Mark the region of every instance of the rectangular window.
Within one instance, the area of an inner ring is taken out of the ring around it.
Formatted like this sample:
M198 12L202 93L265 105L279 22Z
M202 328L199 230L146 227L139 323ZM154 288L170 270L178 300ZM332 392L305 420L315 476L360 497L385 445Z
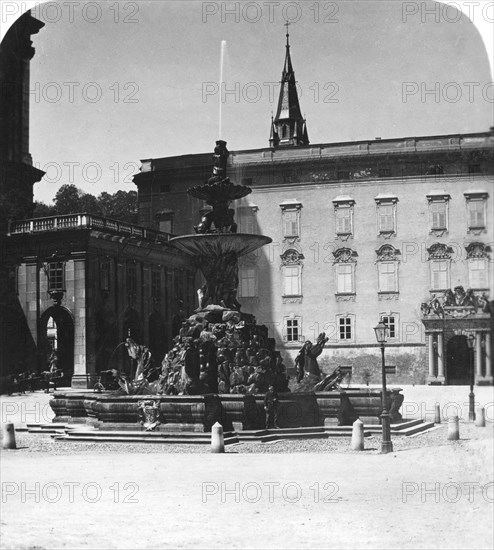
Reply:
M481 258L479 259L470 259L468 264L469 270L469 284L470 288L483 289L488 288L487 273L487 263L486 259Z
M244 267L239 268L239 297L257 297L257 269L254 267Z
M301 270L300 266L283 266L284 290L284 296L301 296Z
M349 207L339 207L336 211L336 234L343 234L347 235L352 233L352 209Z
M353 264L336 264L337 284L337 294L346 294L354 292L354 287L353 280L354 268Z
M65 291L65 266L64 262L50 262L48 265L48 291Z
M127 264L126 273L126 278L127 294L137 294L137 269L135 264Z
M430 224L431 230L442 230L447 229L447 202L430 202Z
M467 202L468 212L468 227L472 229L485 227L485 202L482 200L470 200Z
M173 220L172 218L169 218L165 219L161 219L159 222L159 231L165 233L173 233Z
M445 290L449 288L449 261L443 260L435 260L431 262L431 290Z
M395 206L392 204L385 205L381 204L378 211L379 225L379 232L392 232L395 230L394 223L394 212Z
M352 329L351 318L347 317L342 317L338 319L339 323L339 339L345 341L352 339Z
M238 233L257 234L255 221L256 219L254 213L251 208L238 208L237 213Z
M151 296L155 299L160 300L162 296L162 274L160 268L154 268L151 272Z
M378 268L379 290L381 292L398 292L398 287L397 266L396 262L378 262Z
M100 289L106 291L110 289L110 260L103 260L100 264Z
M300 330L299 319L286 319L286 340L289 342L299 341L300 337Z
M298 225L298 211L283 211L283 217L284 237L295 237L299 236Z
M388 337L391 338L396 338L396 324L395 317L393 316L382 316L381 320L387 327L389 332L388 333Z

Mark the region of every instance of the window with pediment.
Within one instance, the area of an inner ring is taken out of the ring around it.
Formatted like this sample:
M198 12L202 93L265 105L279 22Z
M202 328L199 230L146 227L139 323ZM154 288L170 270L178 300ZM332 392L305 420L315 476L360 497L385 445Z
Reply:
M377 210L377 230L379 235L387 238L396 235L396 216L398 199L396 196L384 195L378 195L375 199Z
M340 196L332 200L334 206L335 220L335 236L345 240L354 235L354 209L355 201L351 197L345 196Z
M356 292L355 277L357 253L349 248L340 248L333 253L335 259L334 260L336 287L336 295L354 295Z
M435 243L428 249L427 249L430 266L430 289L434 291L450 289L450 280L451 260L453 249L442 243Z
M288 199L279 204L282 212L282 234L284 239L290 242L300 239L301 227L301 212L302 204L295 199Z
M467 255L469 288L474 289L483 290L488 289L489 285L488 281L489 265L489 254L490 248L483 243L475 242L470 244L466 247Z
M400 251L395 248L391 245L386 244L382 246L376 251L377 257L378 281L378 292L381 294L397 294L399 291L399 261Z
M485 231L487 224L487 203L488 193L481 191L473 191L464 193L466 201L467 215L467 233L479 234Z
M304 257L301 253L294 249L287 249L281 256L282 264L281 268L282 272L283 298L296 297L302 297L302 269L303 265L302 261Z
M448 231L449 217L449 205L450 195L442 191L433 191L427 195L429 206L429 230L431 234L442 235Z

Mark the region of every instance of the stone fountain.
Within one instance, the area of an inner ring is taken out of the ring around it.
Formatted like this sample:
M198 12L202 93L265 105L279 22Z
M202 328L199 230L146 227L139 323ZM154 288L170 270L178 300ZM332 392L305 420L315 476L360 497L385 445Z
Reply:
M191 188L188 192L191 196L204 200L210 208L195 228L196 234L177 237L170 240L170 244L187 254L193 256L195 264L204 276L205 283L198 291L199 307L183 324L175 341L176 345L167 356L165 363L165 393L201 394L206 393L230 393L253 394L264 393L272 383L279 392L288 392L288 379L280 354L275 351L274 339L268 338L267 328L258 324L252 315L242 312L237 296L239 280L238 273L238 258L273 241L270 237L259 235L238 233L231 203L253 192L249 187L232 183L226 174L229 153L225 141L219 140L216 144L213 157L213 174L205 184Z
M322 380L309 392L290 392L286 370L280 353L275 350L275 340L268 337L267 327L257 324L254 316L242 311L238 298L238 258L272 242L268 236L238 233L231 203L252 193L249 187L232 183L226 174L228 152L225 141L218 140L214 151L212 175L206 183L188 190L191 196L204 200L210 208L195 228L195 234L176 237L170 240L170 245L191 256L206 281L198 291L198 308L182 324L173 346L164 359L158 381L148 383L149 350L127 339L126 346L130 356L137 362L136 377L130 381L117 372L120 391L57 393L50 404L56 414L54 422L83 422L107 429L137 429L141 422L142 429L164 431L209 431L218 420L226 430L258 429L264 426L264 394L272 384L280 396L279 424L282 428L322 426L338 419L340 424L349 424L352 419L344 417L343 397L352 401L352 415L378 420L381 409L381 391L351 389L339 393L340 373L336 371ZM404 397L396 390L387 394L394 422L400 420L398 409ZM306 360L316 361L315 371L319 372L316 359L326 341L323 333L314 347L312 356L304 347ZM308 366L302 374L313 372Z

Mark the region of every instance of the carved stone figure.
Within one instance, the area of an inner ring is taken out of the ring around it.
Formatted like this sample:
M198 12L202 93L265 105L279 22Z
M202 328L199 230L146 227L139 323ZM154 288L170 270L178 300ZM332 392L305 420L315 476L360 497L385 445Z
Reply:
M138 401L138 414L141 425L145 428L145 431L153 431L160 423L160 406L159 401L155 400L145 400L143 401Z
M340 385L345 375L341 368L337 367L332 373L328 375L320 382L314 387L314 391L331 391L340 389Z
M324 332L320 333L315 344L310 341L306 341L295 361L297 369L297 381L299 382L302 380L306 373L313 375L320 380L321 372L316 358L321 354L325 344L329 339Z

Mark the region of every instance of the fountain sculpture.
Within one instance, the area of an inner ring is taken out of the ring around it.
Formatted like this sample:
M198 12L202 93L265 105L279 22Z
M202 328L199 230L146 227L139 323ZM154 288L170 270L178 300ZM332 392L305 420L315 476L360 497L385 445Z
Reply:
M176 237L169 241L173 246L194 257L195 265L201 270L206 282L198 291L199 307L182 325L174 347L166 356L162 372L164 390L166 394L243 393L264 393L272 383L279 392L288 392L288 379L280 354L275 351L274 339L268 338L267 327L256 324L254 316L241 311L241 304L237 301L238 279L238 258L255 250L272 241L268 236L238 233L231 202L246 196L252 192L249 187L232 183L226 175L227 161L229 154L225 141L217 140L213 158L214 165L213 174L205 184L191 188L188 192L191 196L204 200L211 208L195 228L196 234Z
M279 422L282 427L321 426L330 418L338 418L340 424L351 424L358 415L377 417L381 410L381 395L379 391L351 389L346 392L338 391L344 375L340 368L323 378L316 360L327 340L324 333L320 334L315 345L306 343L297 359L298 377L310 383L306 390L290 393L287 373L280 353L275 350L275 340L268 337L267 327L257 324L254 315L243 312L237 299L239 258L271 242L268 236L238 233L231 203L253 192L249 187L232 183L226 175L228 152L225 141L217 140L214 152L213 174L205 184L191 188L189 194L204 201L211 207L195 228L196 234L176 237L169 241L173 246L191 256L206 281L198 291L199 307L182 323L171 350L166 354L161 366L153 364L149 349L127 338L124 344L135 365L129 377L119 370L104 371L108 379L113 378L113 385L118 391L105 391L101 382L94 393L57 393L50 404L56 414L55 421L81 421L119 430L122 425L135 426L137 417L143 429L209 431L214 423L219 421L227 429L257 429L264 426L263 395L271 385L280 396ZM395 390L388 394L394 421L400 420L398 409L404 397Z

